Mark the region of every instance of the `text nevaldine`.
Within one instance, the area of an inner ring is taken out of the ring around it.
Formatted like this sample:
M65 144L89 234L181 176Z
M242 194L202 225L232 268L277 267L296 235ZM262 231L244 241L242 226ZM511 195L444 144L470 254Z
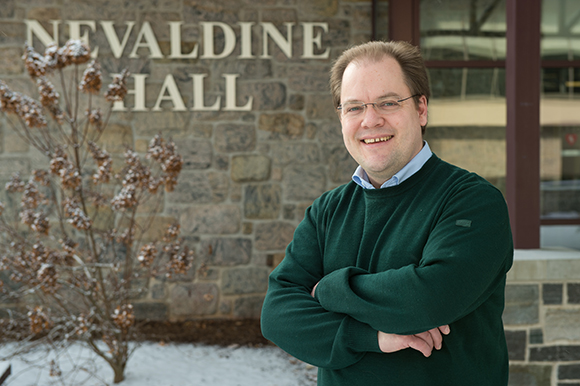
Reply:
M170 53L163 53L150 23L146 21L141 24L140 29L136 32L135 21L126 21L122 39L116 32L114 22L110 21L80 20L70 20L63 22L59 20L51 20L52 28L52 35L36 20L26 19L26 39L32 45L35 37L46 46L59 41L60 26L64 23L68 26L69 39L79 39L90 45L90 34L102 32L114 57L119 59L129 50L128 58L143 58L146 51L146 58L154 59L223 59L232 55L238 41L234 29L230 25L220 22L199 22L202 39L189 53L182 53L181 41L183 21L167 22L170 40ZM239 52L237 59L271 59L267 43L272 40L288 59L293 57L292 35L295 23L284 23L286 30L286 38L274 24L266 22L257 24L262 33L262 50L258 56L252 50L252 34L256 24L252 22L239 22ZM133 74L134 88L128 92L134 95L134 106L130 109L121 102L117 102L113 109L117 111L162 111L161 104L164 100L171 102L173 111L188 111L172 73L166 76L154 106L148 109L145 99L147 74ZM204 103L204 79L208 74L189 74L193 82L193 104L189 110L196 111L248 111L252 109L253 96L247 96L245 105L237 106L236 80L243 74L222 74L225 84L224 92L225 96L223 105L221 96L217 96L215 102L207 107ZM301 22L303 41L300 59L327 59L329 55L329 48L322 48L322 33L328 32L328 24L321 22ZM214 42L216 29L221 29L223 44L222 52L216 52ZM130 38L135 32L137 36L132 47L127 47ZM99 47L94 45L91 52L94 58L98 57Z

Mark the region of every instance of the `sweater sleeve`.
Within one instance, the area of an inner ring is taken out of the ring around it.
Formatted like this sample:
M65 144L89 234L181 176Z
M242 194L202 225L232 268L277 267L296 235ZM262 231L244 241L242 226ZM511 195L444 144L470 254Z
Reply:
M322 256L322 247L318 240L315 216L316 210L311 207L306 212L305 218L297 228L293 240L288 246L285 257L278 267L270 274L268 291L262 308L261 325L263 335L268 339L296 358L320 367L335 369L344 368L357 362L369 351L380 352L377 339L377 332L368 325L341 313L332 312L325 309L310 294L313 287L323 277Z
M360 268L348 267L334 271L321 280L316 290L316 298L325 309L337 313L344 313L380 331L405 335L418 333L459 320L476 309L490 297L492 293L505 283L505 276L512 263L513 247L507 208L502 195L493 186L480 185L458 191L443 207L442 212L429 235L419 263L371 274Z

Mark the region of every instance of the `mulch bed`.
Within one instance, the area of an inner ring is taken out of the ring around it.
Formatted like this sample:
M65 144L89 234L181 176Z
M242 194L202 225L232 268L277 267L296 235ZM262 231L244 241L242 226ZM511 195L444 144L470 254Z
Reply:
M228 346L235 345L257 347L272 345L269 341L263 337L260 328L260 321L256 319L239 319L231 320L221 319L219 320L210 319L206 320L199 320L179 322L149 322L145 323L138 328L143 340L170 342L177 342L198 343L210 345Z

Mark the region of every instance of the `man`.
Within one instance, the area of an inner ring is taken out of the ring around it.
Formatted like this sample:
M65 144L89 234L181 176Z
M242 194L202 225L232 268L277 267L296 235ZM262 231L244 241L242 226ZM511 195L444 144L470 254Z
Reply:
M282 262L272 273L262 312L262 329L264 336L295 357L319 367L318 382L322 386L358 385L503 386L508 382L508 358L502 320L506 274L512 264L513 247L506 204L500 192L482 178L445 162L432 153L422 136L427 124L427 105L430 94L426 71L418 49L403 42L371 42L346 50L334 64L331 73L331 89L341 124L345 146L359 165L351 182L322 195L307 209Z

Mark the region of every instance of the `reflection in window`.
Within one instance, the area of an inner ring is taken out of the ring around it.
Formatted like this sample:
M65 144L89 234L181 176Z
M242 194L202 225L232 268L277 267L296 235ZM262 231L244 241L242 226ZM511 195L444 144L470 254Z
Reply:
M576 0L544 0L542 3L542 12L541 29L542 33L541 50L542 59L547 60L580 60L580 1Z
M500 68L475 69L471 68L429 68L428 72L432 90L432 96L429 103L429 121L425 137L433 151L442 159L466 169L477 173L505 192L506 156L505 128L506 124L505 95L505 70Z
M421 18L420 24L422 52L426 60L504 60L506 52L506 35L505 0L421 0L420 6Z
M580 67L570 61L580 60L580 0L543 0L542 5L542 18L541 25L542 31L541 52L543 60L554 60L570 62L570 66L543 68L541 90L541 169L541 218L580 218Z

